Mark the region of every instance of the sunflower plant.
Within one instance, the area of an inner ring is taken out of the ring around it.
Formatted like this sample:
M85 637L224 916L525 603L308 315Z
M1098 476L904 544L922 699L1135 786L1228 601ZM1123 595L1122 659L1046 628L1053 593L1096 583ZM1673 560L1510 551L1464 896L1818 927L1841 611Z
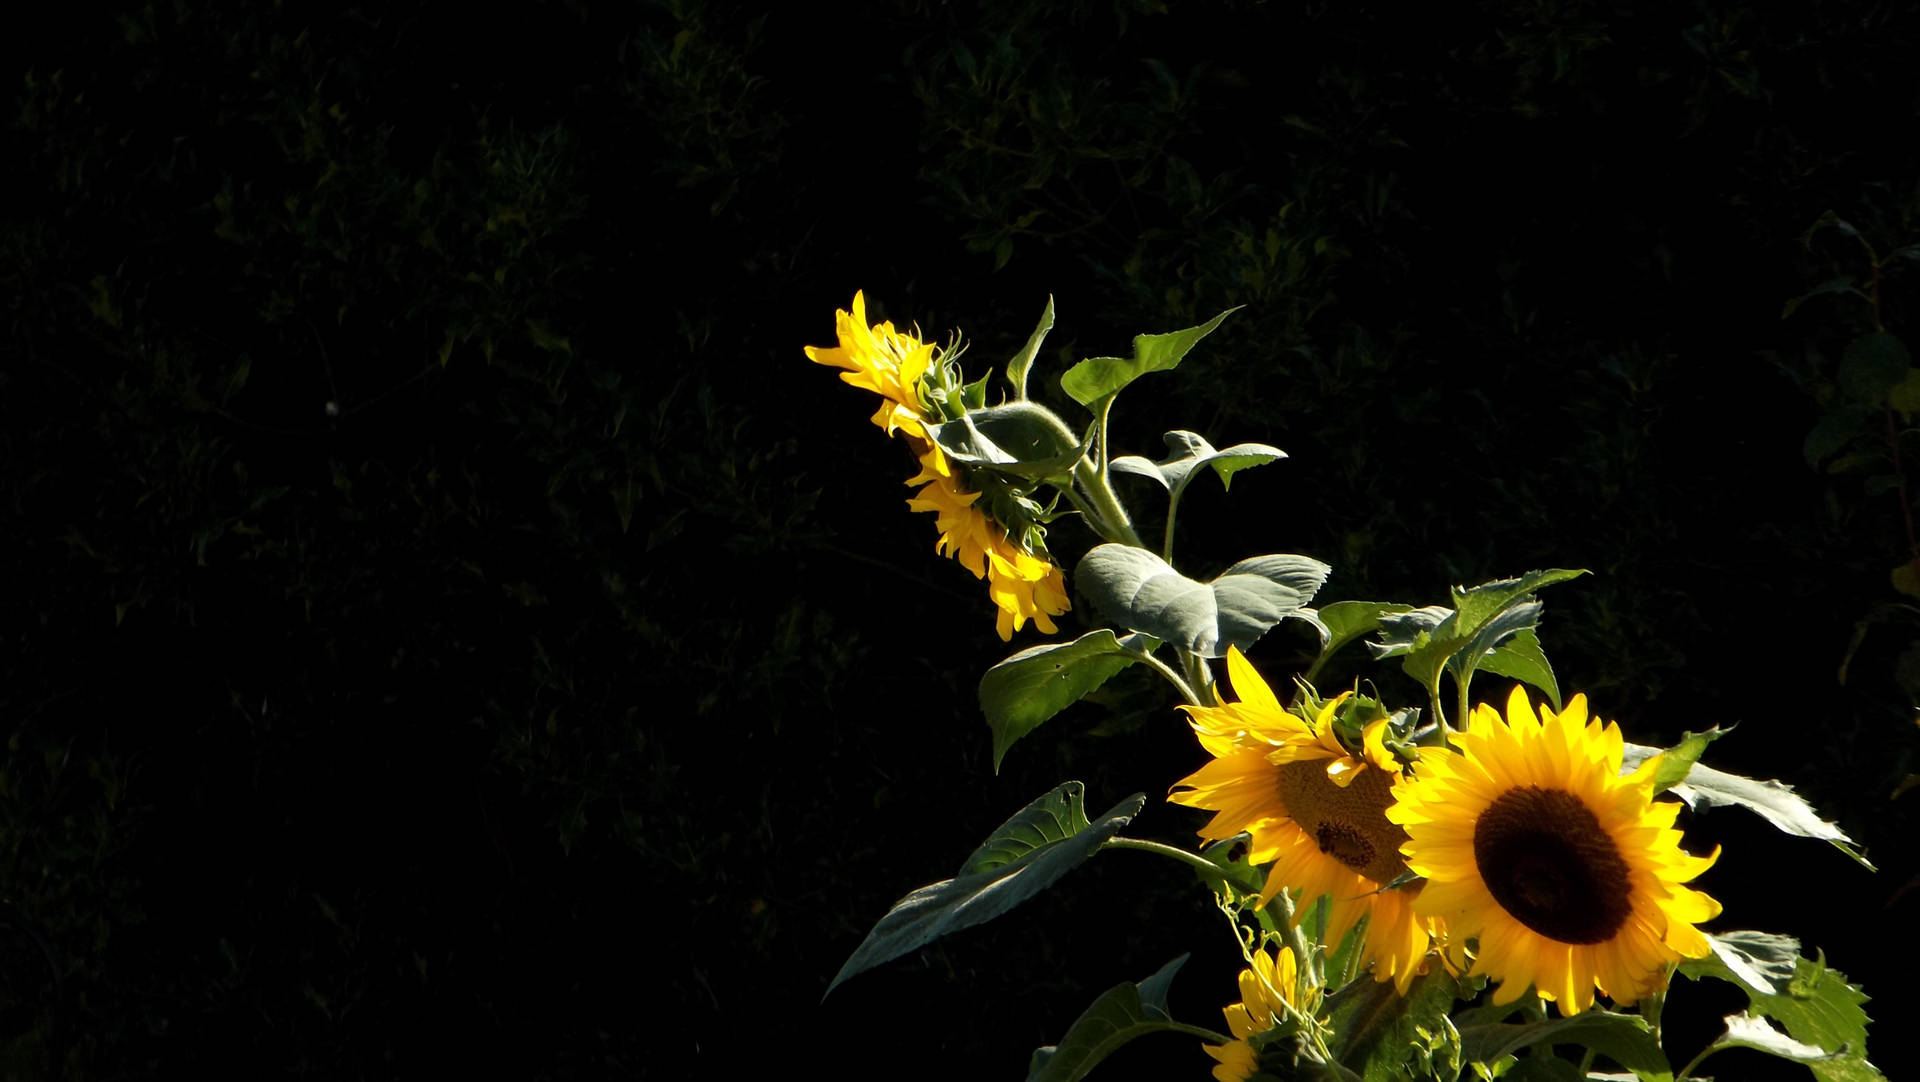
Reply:
M1725 774L1698 761L1723 730L1689 733L1669 749L1632 744L1579 693L1564 697L1539 636L1542 590L1585 573L1557 568L1450 591L1442 605L1345 600L1312 606L1331 568L1303 554L1251 554L1210 579L1192 578L1174 564L1175 521L1186 488L1209 473L1229 487L1235 473L1286 457L1263 442L1217 447L1195 431L1168 431L1163 459L1111 454L1108 424L1119 393L1149 374L1170 371L1233 311L1186 330L1136 336L1131 357L1088 357L1062 372L1058 385L1086 414L1075 424L1028 396L1029 377L1055 316L1051 299L1026 345L1000 370L1007 386L991 405L990 373L968 382L957 339L939 347L889 322L870 323L862 294L836 316L837 344L805 352L880 399L872 422L904 440L916 465L908 507L935 515L936 550L986 582L1002 641L1026 627L1059 635L1058 617L1093 614L1091 631L1019 650L984 673L978 689L997 769L1012 745L1128 667L1143 666L1165 679L1208 762L1169 784L1168 801L1209 813L1193 848L1122 834L1148 798L1138 793L1090 816L1081 783L1069 780L1012 815L944 880L907 893L878 922L827 987L1017 906L1101 851L1140 850L1188 865L1225 920L1244 968L1220 1029L1173 1018L1166 993L1185 955L1143 980L1109 989L1028 1063L1029 1082L1080 1079L1132 1037L1169 1030L1196 1037L1217 1079L1630 1079L1683 1082L1719 1050L1744 1047L1804 1064L1823 1082L1882 1078L1867 1058L1865 994L1790 937L1717 927L1723 903L1689 885L1718 857L1686 849L1678 823L1683 807L1745 806L1788 834L1823 840L1870 869L1845 834L1784 785ZM1674 975L1734 984L1749 1001L1716 1041L1676 1064L1661 1026ZM1245 655L1257 639L1289 619L1317 634L1319 654L1279 692ZM1168 500L1161 536L1143 539L1112 484L1117 472L1151 479ZM1339 655L1409 678L1414 701L1397 703L1368 679L1330 693L1316 684L1330 658ZM1048 528L1071 520L1089 534L1068 586ZM1476 699L1476 676L1503 682L1493 702Z

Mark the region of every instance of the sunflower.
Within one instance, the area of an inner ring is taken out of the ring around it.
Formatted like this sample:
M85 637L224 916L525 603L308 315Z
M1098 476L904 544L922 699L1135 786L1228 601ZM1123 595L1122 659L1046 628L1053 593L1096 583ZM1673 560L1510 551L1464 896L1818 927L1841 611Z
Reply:
M1311 724L1287 711L1237 647L1229 647L1227 663L1230 685L1239 700L1216 707L1183 707L1212 762L1176 784L1169 801L1217 813L1199 832L1202 839L1219 840L1250 833L1249 861L1273 864L1259 900L1265 906L1282 888L1298 892L1296 923L1319 895L1329 897L1328 942L1335 943L1364 916L1370 919L1363 957L1373 965L1375 980L1393 980L1403 994L1421 966L1434 932L1433 923L1416 915L1408 902L1413 888L1387 889L1409 870L1399 851L1407 833L1385 817L1401 767L1384 746L1385 718L1366 727L1359 756L1349 751L1335 736L1333 720L1345 694L1325 704Z
M927 428L938 420L924 390L930 372L950 373L935 346L920 341L916 334L897 330L891 322L868 325L863 292L856 292L851 311L836 311L837 347L804 347L808 358L816 362L842 368L841 380L880 395L883 401L871 420L890 434L902 433L922 468L907 484L923 486L907 502L913 510L935 512L940 537L935 546L942 555L954 558L978 578L988 579L989 594L998 609L996 631L1005 642L1030 619L1045 634L1059 630L1051 618L1070 609L1063 572L1047 558L1037 526L1020 531L1027 543L1017 542L1007 528L978 505L982 493L964 487L961 472L932 439Z
M1475 969L1500 982L1494 1003L1511 1003L1530 986L1570 1016L1592 1005L1595 989L1625 1005L1660 989L1668 963L1707 955L1710 943L1694 925L1718 915L1722 907L1708 895L1680 886L1711 866L1718 854L1694 858L1678 846L1677 803L1652 801L1656 759L1622 777L1622 737L1617 725L1589 719L1585 696L1576 694L1557 715L1542 706L1537 717L1522 688L1514 688L1504 718L1484 703L1473 712L1466 731L1451 736L1455 748L1423 748L1415 776L1402 781L1389 818L1405 827L1409 838L1402 848L1409 868L1429 881L1414 903L1416 912L1443 918L1455 936L1479 938Z
M1241 1001L1222 1009L1235 1040L1225 1045L1203 1045L1203 1050L1218 1062L1212 1073L1219 1082L1244 1082L1258 1071L1258 1057L1249 1040L1276 1027L1288 1012L1290 1005L1298 1006L1297 965L1291 950L1283 945L1274 956L1262 948L1253 953L1251 967L1242 971L1238 979Z

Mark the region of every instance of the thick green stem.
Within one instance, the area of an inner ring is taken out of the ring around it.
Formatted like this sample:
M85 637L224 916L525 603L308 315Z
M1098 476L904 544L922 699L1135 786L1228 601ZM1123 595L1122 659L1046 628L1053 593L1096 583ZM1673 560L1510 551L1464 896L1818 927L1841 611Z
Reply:
M1133 528L1129 518L1113 493L1107 479L1106 470L1084 456L1074 468L1074 478L1086 496L1085 506L1076 500L1076 505L1082 507L1095 531L1108 541L1146 548Z
M1189 681L1197 696L1193 701L1195 705L1212 707L1221 705L1218 694L1204 659L1192 652L1180 647L1175 647Z
M1128 849L1159 854L1190 865L1211 881L1227 882L1225 870L1198 855L1165 844L1142 839L1117 836L1109 839L1102 845L1102 849Z
M1170 493L1166 522L1163 537L1163 550L1160 557L1168 564L1172 565L1172 554L1178 505L1181 493L1180 488L1176 488Z
M1140 653L1128 651L1129 655L1153 668L1174 685L1188 704L1198 706L1206 704L1192 685L1170 666L1148 653Z

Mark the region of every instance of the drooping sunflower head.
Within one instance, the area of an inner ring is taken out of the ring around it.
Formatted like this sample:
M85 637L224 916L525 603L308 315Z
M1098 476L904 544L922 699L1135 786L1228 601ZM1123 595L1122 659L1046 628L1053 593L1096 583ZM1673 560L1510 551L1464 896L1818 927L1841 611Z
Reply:
M836 347L805 347L806 355L815 362L842 368L841 380L880 395L883 400L872 420L890 434L901 429L915 436L925 437L924 423L931 414L922 381L931 368L937 367L937 347L918 338L917 333L898 331L890 321L868 325L863 292L856 292L851 310L836 310Z
M1244 1082L1258 1071L1258 1054L1249 1040L1274 1028L1288 1016L1289 1008L1303 1005L1298 983L1298 965L1290 949L1282 944L1272 956L1263 948L1253 951L1251 966L1242 971L1238 979L1241 1000L1224 1008L1223 1012L1235 1040L1225 1045L1203 1045L1203 1050L1218 1062L1212 1073L1221 1082ZM1317 990L1308 996L1307 1009L1318 994Z
M1363 917L1371 918L1365 949L1377 979L1392 979L1404 991L1426 955L1432 932L1431 922L1416 917L1408 904L1410 890L1389 888L1409 870L1399 849L1407 839L1404 830L1386 817L1401 765L1383 746L1384 720L1368 726L1360 749L1352 751L1339 740L1334 722L1346 695L1321 704L1312 723L1286 709L1237 648L1228 648L1228 678L1238 699L1216 707L1185 707L1197 736L1214 760L1176 784L1169 801L1216 812L1198 833L1214 841L1250 833L1249 860L1273 863L1259 902L1267 904L1283 889L1299 894L1296 922L1319 896L1329 897L1329 935L1335 942Z
M1576 694L1558 714L1542 706L1537 715L1523 690L1515 687L1504 717L1483 703L1448 748L1424 749L1414 775L1403 779L1389 817L1408 831L1403 851L1410 869L1429 880L1414 904L1419 913L1443 917L1456 937L1479 937L1475 968L1501 983L1493 1001L1509 1003L1531 986L1570 1015L1591 1006L1596 989L1627 1005L1658 989L1669 962L1705 956L1710 945L1695 925L1720 913L1719 902L1681 885L1711 866L1718 853L1699 859L1679 848L1678 803L1653 801L1654 759L1622 776L1623 739L1617 726L1589 718L1585 696Z

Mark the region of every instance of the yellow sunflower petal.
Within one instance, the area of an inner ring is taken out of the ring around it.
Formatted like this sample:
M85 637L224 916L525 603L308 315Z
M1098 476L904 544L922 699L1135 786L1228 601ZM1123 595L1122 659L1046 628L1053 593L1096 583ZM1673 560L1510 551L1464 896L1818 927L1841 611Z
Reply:
M1707 895L1681 886L1713 862L1681 851L1672 804L1652 801L1650 774L1619 775L1621 741L1617 726L1589 718L1585 697L1576 695L1560 712L1534 707L1517 687L1503 716L1482 705L1447 749L1423 749L1415 773L1403 778L1387 816L1409 834L1401 850L1410 869L1429 878L1412 904L1417 913L1444 921L1450 936L1480 942L1473 968L1499 982L1493 1001L1510 1003L1530 987L1569 1015L1590 1008L1597 990L1627 1004L1650 992L1672 961L1704 955L1709 945L1694 924L1718 914L1720 905Z

